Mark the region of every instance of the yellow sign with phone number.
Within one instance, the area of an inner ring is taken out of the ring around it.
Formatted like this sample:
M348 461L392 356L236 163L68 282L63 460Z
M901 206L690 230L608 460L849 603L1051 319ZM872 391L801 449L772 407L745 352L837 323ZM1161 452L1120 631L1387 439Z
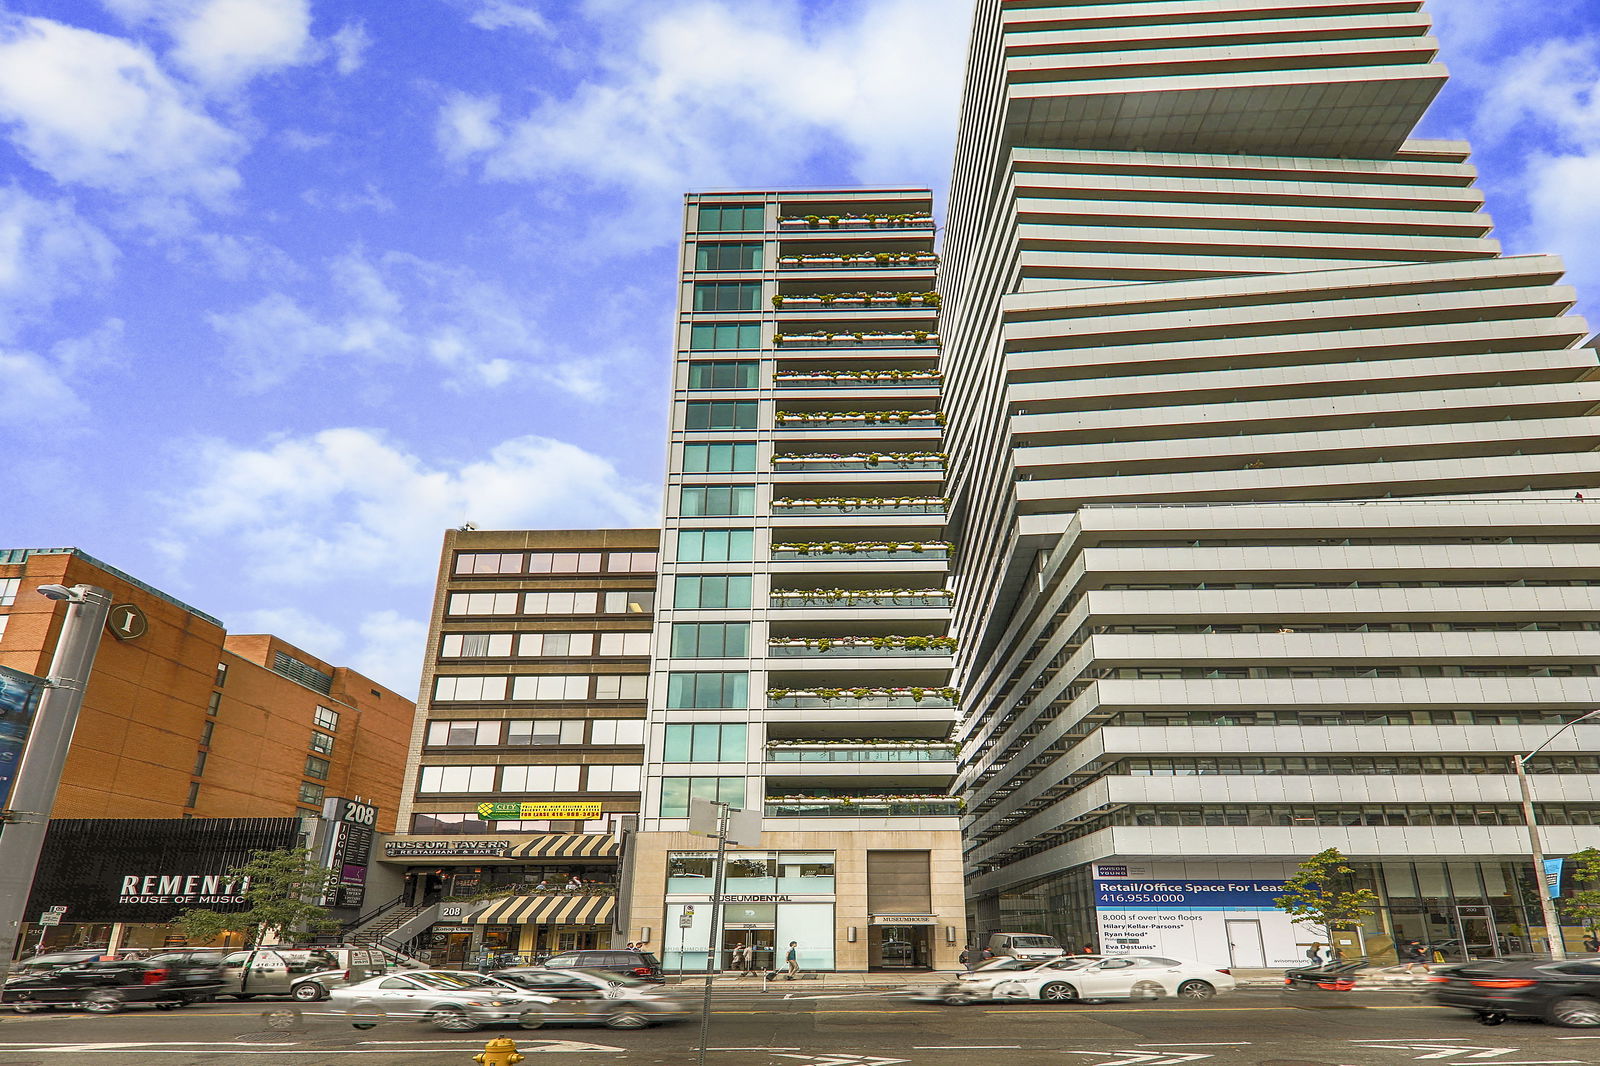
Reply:
M477 811L481 819L490 820L552 819L593 820L600 817L602 804L598 802L579 802L557 803L548 802L502 803L486 803L478 804Z

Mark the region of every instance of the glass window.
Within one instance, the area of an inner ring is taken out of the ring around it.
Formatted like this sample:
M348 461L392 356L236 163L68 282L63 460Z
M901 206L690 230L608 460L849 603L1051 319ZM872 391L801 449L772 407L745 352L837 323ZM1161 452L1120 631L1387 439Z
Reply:
M305 776L323 780L327 778L330 767L330 761L313 755L307 755L304 770Z
M764 229L765 210L762 205L736 205L708 204L698 207L698 230L702 232L738 232L759 231Z
M614 573L628 572L633 573L651 573L655 571L657 563L657 552L613 552L608 554L606 571Z
M740 777L668 777L662 779L662 793L660 813L662 817L687 817L689 797L694 796L711 801L729 803L736 807L743 807L745 796L744 779Z
M310 746L312 750L322 753L328 753L332 751L334 743L334 738L326 734L314 731L311 735ZM209 740L209 733L205 739Z
M665 727L665 749L663 762L741 762L747 759L747 728L745 724L698 723L694 724L673 724Z
M590 743L600 745L642 745L644 736L644 721L640 719L596 719L591 722L591 730Z
M785 852L780 854L778 862L778 883L776 891L780 893L832 893L834 889L835 864L833 852L813 853Z
M451 593L446 613L458 616L511 614L518 611L519 595L516 591L497 592Z
M759 242L699 242L696 248L696 270L755 270L761 267L763 244Z
M613 632L599 634L598 655L608 657L644 657L649 655L651 634L647 632Z
M21 578L13 577L0 578L0 606L9 606L13 604L21 582Z
M600 573L601 552L535 552L529 556L529 573Z
M423 766L420 772L419 791L426 793L481 793L494 791L495 766Z
M228 671L228 665L225 663L219 663L216 670L214 683L214 687L219 688L225 687Z
M691 363L689 367L688 389L753 389L758 387L760 363L753 361L708 361Z
M684 486L681 491L681 514L685 517L710 517L753 516L755 504L755 487L751 485L712 485L708 486Z
M580 657L594 654L595 633L533 633L518 635L518 655L530 657Z
M680 575L675 578L675 607L681 609L749 608L751 600L751 586L752 578L748 575Z
M208 756L207 751L200 751L196 753L196 758L192 774L194 776L202 776L204 771ZM327 763L321 760L317 760L323 762L324 770L326 769ZM326 773L319 775L310 775L326 777Z
M299 787L298 797L300 802L310 804L322 804L326 792L324 786L307 782L302 782Z
M214 734L215 722L206 721L203 725L199 741L202 746L210 746ZM328 738L330 742L330 748L332 738Z
M314 715L314 724L319 728L333 732L337 731L339 720L339 714L331 709L323 706L317 706Z
M456 555L455 570L456 574L486 574L521 573L523 569L523 553L479 553L461 552Z
M785 953L791 940L797 942L797 963L802 970L832 970L835 964L834 947L835 926L834 903L798 904L778 904L775 941Z
M641 590L619 591L605 593L604 602L604 613L649 614L653 613L655 593L653 589Z
M186 807L196 807L200 788L200 782L190 782L188 794L185 804ZM302 788L307 787L303 785Z
M511 656L512 633L447 633L441 637L440 658L505 657Z
M747 672L694 671L669 673L669 684L667 702L668 708L747 708Z
M219 710L222 693L218 691L212 691L208 699L207 714L211 716L216 716Z
M692 350L754 350L760 348L760 325L756 323L713 323L691 325L690 346Z
M748 655L748 623L695 623L691 624L675 624L672 628L671 656L683 658L708 657L744 657Z
M760 308L761 283L756 281L740 281L736 282L701 282L694 285L694 310L698 312L737 311L752 311Z
M512 699L522 701L581 701L589 698L589 675L532 675L513 678Z
M594 698L598 700L643 700L646 695L647 676L643 674L635 675L597 675L595 679L595 689Z
M599 601L597 592L589 591L554 591L525 593L524 611L529 614L589 614L596 613Z
M709 473L752 472L756 471L756 445L752 443L691 443L684 446L683 472L688 473Z
M587 778L585 784L585 791L600 792L638 792L642 782L642 767L638 764L592 764L587 767Z
M436 701L478 701L501 700L506 698L506 677L457 676L436 678L434 697Z
M751 400L727 401L690 401L686 402L685 430L692 431L753 430L757 427L758 413L758 401Z
M579 790L579 777L580 767L576 765L536 765L532 766L501 766L501 791L524 793L551 792L574 792Z
M679 531L677 558L679 562L696 562L753 561L754 531L747 529L684 529Z

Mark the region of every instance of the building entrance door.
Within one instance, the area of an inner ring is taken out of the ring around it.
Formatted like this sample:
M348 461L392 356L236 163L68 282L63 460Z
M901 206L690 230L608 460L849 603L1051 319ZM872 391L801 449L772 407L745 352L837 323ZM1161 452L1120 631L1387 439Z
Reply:
M1225 924L1228 940L1231 968L1266 969L1266 959L1260 921L1255 920L1226 920Z
M1456 910L1462 947L1468 961L1500 957L1500 950L1494 920L1486 908L1471 908L1463 907Z
M741 945L746 947L748 960L739 972L770 972L778 966L775 948L775 931L771 929L733 929L725 931L725 953L721 963L726 970L733 970L733 950Z
M931 949L930 926L874 926L869 928L868 947L869 970L910 970L931 968Z

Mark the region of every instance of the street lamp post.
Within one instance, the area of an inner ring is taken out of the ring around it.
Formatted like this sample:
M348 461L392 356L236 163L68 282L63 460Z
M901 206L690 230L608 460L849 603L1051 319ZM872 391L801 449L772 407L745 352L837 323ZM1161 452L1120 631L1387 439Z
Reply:
M111 605L111 593L96 586L80 584L72 587L48 584L36 590L52 600L64 600L68 604L51 663L47 689L41 699L17 769L11 797L11 820L0 828L0 981L8 972L48 826L49 818L95 656Z
M1558 961L1564 960L1566 956L1562 932L1554 901L1551 897L1546 880L1544 851L1536 819L1531 779L1527 771L1527 763L1563 733L1583 722L1600 719L1600 709L1571 720L1553 733L1541 744L1528 754L1512 757L1520 788L1522 808L1528 833L1535 878L1548 945L1552 959Z

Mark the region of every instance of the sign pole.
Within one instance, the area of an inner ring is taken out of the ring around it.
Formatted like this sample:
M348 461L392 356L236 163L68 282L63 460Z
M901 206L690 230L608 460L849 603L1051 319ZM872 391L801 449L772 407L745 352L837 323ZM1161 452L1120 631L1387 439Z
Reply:
M718 802L717 807L717 835L718 845L714 868L713 891L709 920L707 969L702 999L698 1066L704 1066L707 1047L713 978L717 968L720 938L719 931L725 880L725 868L730 812L730 805Z
M41 700L18 767L10 802L12 819L0 828L0 983L9 972L55 798L89 677L113 599L107 589L81 584L68 589L55 587L50 596L68 601L48 676L49 686Z

